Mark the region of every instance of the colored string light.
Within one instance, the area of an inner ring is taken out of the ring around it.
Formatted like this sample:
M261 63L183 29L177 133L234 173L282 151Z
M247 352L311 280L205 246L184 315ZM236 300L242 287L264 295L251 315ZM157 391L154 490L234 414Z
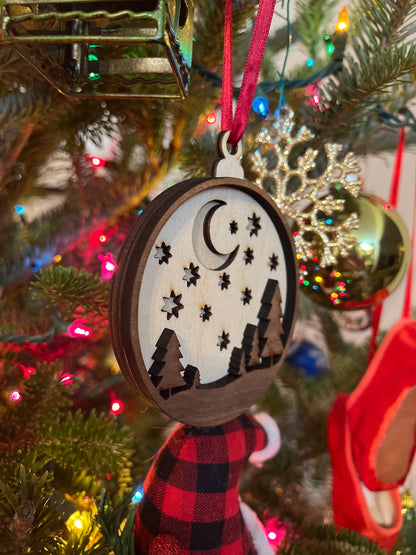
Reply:
M107 253L104 255L98 255L97 258L102 262L101 271L101 275L102 279L107 280L111 279L116 269L116 262L112 253Z
M211 113L207 116L206 121L207 123L211 125L215 123L216 123L217 119L215 113Z
M19 390L16 389L10 393L10 400L14 401L15 402L19 401L23 398L22 397L20 393Z
M135 490L133 495L132 497L132 501L133 503L137 503L141 501L143 497L143 488L142 486L138 486Z
M267 117L269 113L269 103L267 98L265 97L259 96L255 98L254 99L252 105L252 109L257 113L263 118L267 118Z
M84 320L78 319L68 326L67 332L71 337L78 338L83 337L87 337L91 335L91 331L88 327L84 325Z
M348 12L346 6L344 5L339 15L338 21L336 27L337 31L346 31L348 28Z
M106 161L100 157L94 156L90 158L90 159L92 166L97 167L103 167L106 165Z

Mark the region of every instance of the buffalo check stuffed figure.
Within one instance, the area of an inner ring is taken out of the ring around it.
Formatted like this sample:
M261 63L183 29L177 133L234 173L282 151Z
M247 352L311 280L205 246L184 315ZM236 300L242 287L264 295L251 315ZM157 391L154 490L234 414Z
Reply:
M276 454L280 445L280 435L276 423L269 415L262 413L255 416L246 413L224 424L205 428L179 425L168 438L158 454L145 481L143 497L137 509L135 521L135 542L137 555L189 555L271 555L275 550L268 544L264 529L253 511L241 502L238 489L240 476L247 461L258 466Z

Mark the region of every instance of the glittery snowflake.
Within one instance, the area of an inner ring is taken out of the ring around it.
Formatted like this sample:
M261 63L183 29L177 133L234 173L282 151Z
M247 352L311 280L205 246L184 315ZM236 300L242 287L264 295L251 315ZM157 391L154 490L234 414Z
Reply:
M303 126L294 134L294 112L287 108L273 121L269 121L256 137L257 148L250 156L253 163L253 168L258 175L255 182L270 193L283 214L293 221L295 246L299 258L303 260L317 259L322 267L336 263L337 256L346 256L356 240L348 232L359 227L359 221L356 213L350 213L339 221L331 217L334 213L343 211L345 200L338 197L340 192L346 191L355 197L359 194L361 186L357 161L352 153L348 153L340 161L338 158L342 149L342 145L328 143L324 145L326 160L325 168L317 175L318 168L316 163L318 151L302 145L311 141L314 137L313 131Z

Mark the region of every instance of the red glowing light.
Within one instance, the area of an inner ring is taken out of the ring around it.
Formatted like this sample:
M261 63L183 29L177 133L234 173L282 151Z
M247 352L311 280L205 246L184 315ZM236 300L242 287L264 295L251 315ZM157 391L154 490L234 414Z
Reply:
M392 206L389 204L384 204L384 208L387 210L391 210Z
M72 384L74 380L72 375L67 373L63 373L60 379L60 381L61 383L66 386Z
M206 122L211 125L215 123L216 121L216 117L215 113L210 113L207 117Z
M103 167L106 165L106 161L103 159L95 156L90 158L91 164L95 167Z
M83 337L87 337L91 335L91 331L88 327L84 325L85 320L79 319L78 319L68 326L68 334L72 337L78 337L76 338Z
M107 253L104 255L98 255L98 259L102 262L101 272L101 277L105 280L111 279L116 268L116 262L112 253Z
M108 237L105 235L100 235L99 240L100 242L105 243L108 241Z
M19 367L22 372L25 379L29 379L31 375L35 374L35 368L33 367L27 366L23 364L19 363L18 362Z
M313 94L311 98L311 104L315 106L319 105L321 98L321 96L317 94Z
M114 400L111 405L111 412L116 415L120 414L123 410L123 406L120 400Z
M266 534L270 544L275 545L279 545L284 539L287 533L288 527L284 524L280 522L276 519L272 519L267 521L265 526L266 530Z
M20 393L19 390L15 390L10 393L10 399L15 402L18 401L22 400L20 399L22 398Z

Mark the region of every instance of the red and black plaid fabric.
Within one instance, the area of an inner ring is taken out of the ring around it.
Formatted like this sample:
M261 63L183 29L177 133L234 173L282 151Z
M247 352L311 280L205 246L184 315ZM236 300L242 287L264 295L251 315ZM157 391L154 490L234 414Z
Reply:
M178 541L181 555L255 555L256 551L242 517L239 506L239 479L250 454L264 448L267 443L266 432L250 414L245 414L221 426L197 428L180 425L170 436L158 454L145 481L143 498L137 509L135 523L136 555L145 555L149 553L153 539L160 534L170 534Z

